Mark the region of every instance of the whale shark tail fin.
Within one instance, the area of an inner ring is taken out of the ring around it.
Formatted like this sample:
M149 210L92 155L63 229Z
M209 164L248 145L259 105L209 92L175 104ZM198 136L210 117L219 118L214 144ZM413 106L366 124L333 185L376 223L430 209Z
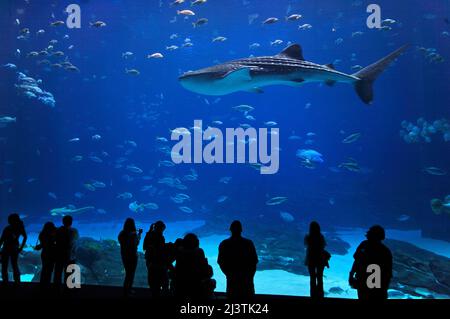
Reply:
M364 103L369 104L372 102L374 96L373 91L373 84L376 79L389 65L393 61L399 56L407 49L409 45L404 45L385 57L370 65L353 74L354 76L360 79L354 83L356 92L360 98Z

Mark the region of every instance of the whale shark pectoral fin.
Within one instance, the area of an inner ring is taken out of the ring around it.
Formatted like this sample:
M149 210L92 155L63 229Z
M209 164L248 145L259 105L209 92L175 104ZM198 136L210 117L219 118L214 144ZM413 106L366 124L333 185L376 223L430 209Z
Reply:
M260 94L265 92L260 88L258 87L253 87L255 88L252 88L245 91L252 93L256 93Z
M228 80L233 81L250 81L251 79L250 70L251 69L244 67L238 69L232 70L223 74L219 78Z
M302 78L298 78L294 79L291 79L288 84L288 85L295 86L300 86L306 81Z
M337 82L334 80L326 80L325 83L327 86L332 86Z

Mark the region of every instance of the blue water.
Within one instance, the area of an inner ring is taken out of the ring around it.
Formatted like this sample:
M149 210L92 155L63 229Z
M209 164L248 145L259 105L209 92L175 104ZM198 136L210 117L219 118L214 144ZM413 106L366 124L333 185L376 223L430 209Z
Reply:
M76 216L78 222L120 221L130 216L146 221L213 220L216 214L283 227L280 211L289 212L298 222L307 223L313 219L320 221L324 227L367 227L376 222L395 229L422 229L441 238L449 226L448 215L435 216L430 207L431 198L444 198L450 191L449 175L437 176L424 173L423 167L434 166L450 173L449 143L444 141L441 134L434 134L430 143L406 143L400 135L402 121L450 119L450 100L448 95L450 42L449 1L377 1L382 10L382 19L396 19L391 30L367 29L366 22L368 1L209 0L204 4L193 7L186 3L177 7L168 5L170 1L79 1L82 11L82 28L50 27L49 22L66 19L65 8L71 1L4 1L0 6L0 64L14 63L17 70L0 69L0 116L14 116L18 121L0 129L0 160L0 217L3 223L9 213L14 211L26 215L27 224L60 219L49 215L50 209L70 205L78 207L94 206L95 210ZM275 55L289 43L299 43L303 48L305 59L322 64L333 63L338 70L349 73L354 65L366 66L406 43L411 43L410 49L382 74L375 84L375 101L370 107L360 101L350 85L337 84L333 87L315 83L296 88L284 86L266 87L263 94L241 92L219 97L202 96L184 89L178 82L178 76L184 72L251 55ZM205 127L217 119L223 122L222 127L234 128L245 122L259 129L267 121L276 121L280 130L280 168L277 174L264 176L247 165L230 165L183 164L172 167L158 166L159 161L171 159L159 149L164 146L171 148L170 129L193 126L194 119L202 119ZM56 104L53 108L19 94L14 86L17 82L17 71L42 81L41 87L55 96ZM323 154L324 162L311 169L301 166L295 151L309 147ZM52 39L58 40L53 49L65 52L63 57L26 57L28 52L44 50ZM81 71L71 72L36 63L46 58L54 63L67 59ZM361 167L360 173L332 170L349 157L355 158ZM134 213L127 207L132 201L157 203L160 209ZM159 179L168 176L179 178L188 189L180 190L157 183ZM241 104L253 105L255 121L249 121L231 108ZM434 48L444 58L444 62L430 62L417 47ZM93 180L102 181L107 186L90 192L82 185ZM274 196L285 196L289 200L278 206L267 206L265 201ZM186 192L192 199L182 204L175 204L169 197ZM357 132L363 135L352 144L342 144L344 137ZM193 9L198 15L186 19L175 12L181 9ZM283 17L298 12L304 17L298 22L286 22ZM210 19L206 25L193 29L192 22L203 17ZM130 173L124 167L132 163L143 170L142 174ZM277 24L261 26L262 21L273 16L281 19ZM17 40L20 29L30 28L29 39ZM197 181L184 181L183 176L191 174L192 168L198 175ZM89 23L99 20L108 24L103 28L89 27ZM146 59L146 55L161 51L163 59ZM308 131L316 134L311 145L305 145ZM134 199L118 199L117 194L131 192ZM125 73L125 69L138 69L141 75L133 76ZM116 159L126 157L123 167L115 169ZM310 30L298 30L298 26L305 23L313 25ZM216 36L227 37L225 42L211 43ZM193 42L193 47L181 47L187 37ZM226 176L233 177L228 184L220 183L219 179ZM193 213L181 212L178 206L189 206ZM281 46L269 45L276 39L284 40ZM158 143L155 137L166 137L170 142ZM93 162L88 156L98 156L103 163ZM125 60L121 54L133 51L133 56ZM77 155L84 156L80 163L70 160ZM221 195L229 197L223 203L216 202ZM248 48L254 42L261 44L258 49ZM170 45L180 46L174 51L165 50ZM142 186L154 186L150 191L141 191ZM290 140L291 135L301 136L302 140ZM249 16L256 15L255 21L249 25ZM100 141L91 140L95 134L101 135ZM45 29L45 34L36 36L38 29ZM363 35L351 37L355 31L362 31ZM130 175L134 181L125 181L124 175ZM135 141L137 148L124 142ZM83 193L82 199L75 196L76 192ZM78 137L79 142L67 142ZM17 17L21 25L14 25Z

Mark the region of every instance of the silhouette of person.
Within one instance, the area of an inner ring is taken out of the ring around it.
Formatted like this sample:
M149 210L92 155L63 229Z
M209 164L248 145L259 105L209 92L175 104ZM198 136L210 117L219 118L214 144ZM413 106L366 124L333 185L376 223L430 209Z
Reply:
M177 259L178 255L182 248L183 243L183 239L178 237L174 243L167 243L166 245L166 249L168 261L168 271L169 287L169 291L172 295L175 294L175 285L176 283L175 268L173 264Z
M354 262L350 274L349 280L350 286L358 290L358 298L362 300L384 300L388 298L388 290L392 275L392 269L393 259L391 251L382 242L385 238L385 232L382 226L376 225L370 228L366 234L367 240L363 241L358 247L354 255ZM380 287L371 288L368 284L368 278L372 273L367 269L369 265L379 265L381 274Z
M168 259L165 240L163 233L166 227L162 221L157 221L156 223L152 224L144 239L143 248L145 252L146 263L148 272L148 284L151 290L153 297L159 297L163 291L168 292Z
M201 299L211 297L215 288L215 282L212 278L213 274L212 269L209 265L203 250L199 246L199 239L195 234L189 233L183 239L182 247L180 249L177 255L175 270L175 294L177 298L188 299Z
M320 225L314 221L310 223L309 232L304 239L304 244L306 248L306 252L305 265L307 266L310 277L310 296L313 298L324 298L323 277L323 272L325 267L328 266L328 261L331 256L329 254L325 249L326 243L325 239L321 232Z
M27 235L25 229L24 224L19 215L14 213L8 216L8 225L4 229L0 238L1 255L2 273L2 279L4 284L9 283L8 269L9 261L11 261L13 272L13 279L16 284L20 283L20 272L18 264L18 258L20 253L23 249L26 243L27 239ZM19 238L22 237L22 241L23 242L19 243Z
M50 285L53 272L55 267L56 257L56 239L57 229L53 222L47 222L44 226L38 237L39 243L35 248L35 250L41 250L41 256L42 266L40 278L40 283L44 288L48 288Z
M55 260L54 281L55 285L61 285L64 277L64 284L67 280L67 267L71 264L76 264L76 255L77 243L79 236L77 229L72 227L73 219L71 215L65 215L62 220L63 225L57 229L56 234L55 248L56 256Z
M255 292L254 285L254 274L255 276L258 260L257 252L252 241L243 237L242 236L242 226L240 221L233 221L230 227L231 237L221 242L219 248L218 263L222 271L225 275L227 279L227 288L226 290L228 298L249 298L253 296Z
M124 290L124 296L128 296L128 295L133 293L132 288L136 270L138 261L138 254L137 250L141 238L142 228L137 231L134 219L130 218L127 218L124 224L123 229L118 236L118 240L120 245L121 251L121 256L125 271L125 277L123 286Z

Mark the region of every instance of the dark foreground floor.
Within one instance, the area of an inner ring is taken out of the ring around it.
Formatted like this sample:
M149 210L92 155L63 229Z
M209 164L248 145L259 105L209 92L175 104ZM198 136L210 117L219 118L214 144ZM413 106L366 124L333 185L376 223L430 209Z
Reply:
M258 295L252 300L229 301L219 292L214 300L194 301L181 301L170 298L152 299L148 289L136 288L134 296L124 299L121 287L92 286L86 285L81 288L60 293L52 292L43 292L37 283L24 283L17 287L12 286L6 287L0 285L0 309L3 313L7 310L16 311L21 317L43 315L60 318L77 317L84 319L83 316L105 318L110 316L115 318L119 317L144 316L148 318L272 318L314 318L316 314L321 316L325 315L335 318L362 317L379 314L380 319L399 310L403 317L408 312L413 313L417 307L428 308L434 312L440 307L447 309L450 304L449 300L390 300L383 304L363 304L356 300L328 298L320 301L314 301L306 297L277 296L269 295Z

